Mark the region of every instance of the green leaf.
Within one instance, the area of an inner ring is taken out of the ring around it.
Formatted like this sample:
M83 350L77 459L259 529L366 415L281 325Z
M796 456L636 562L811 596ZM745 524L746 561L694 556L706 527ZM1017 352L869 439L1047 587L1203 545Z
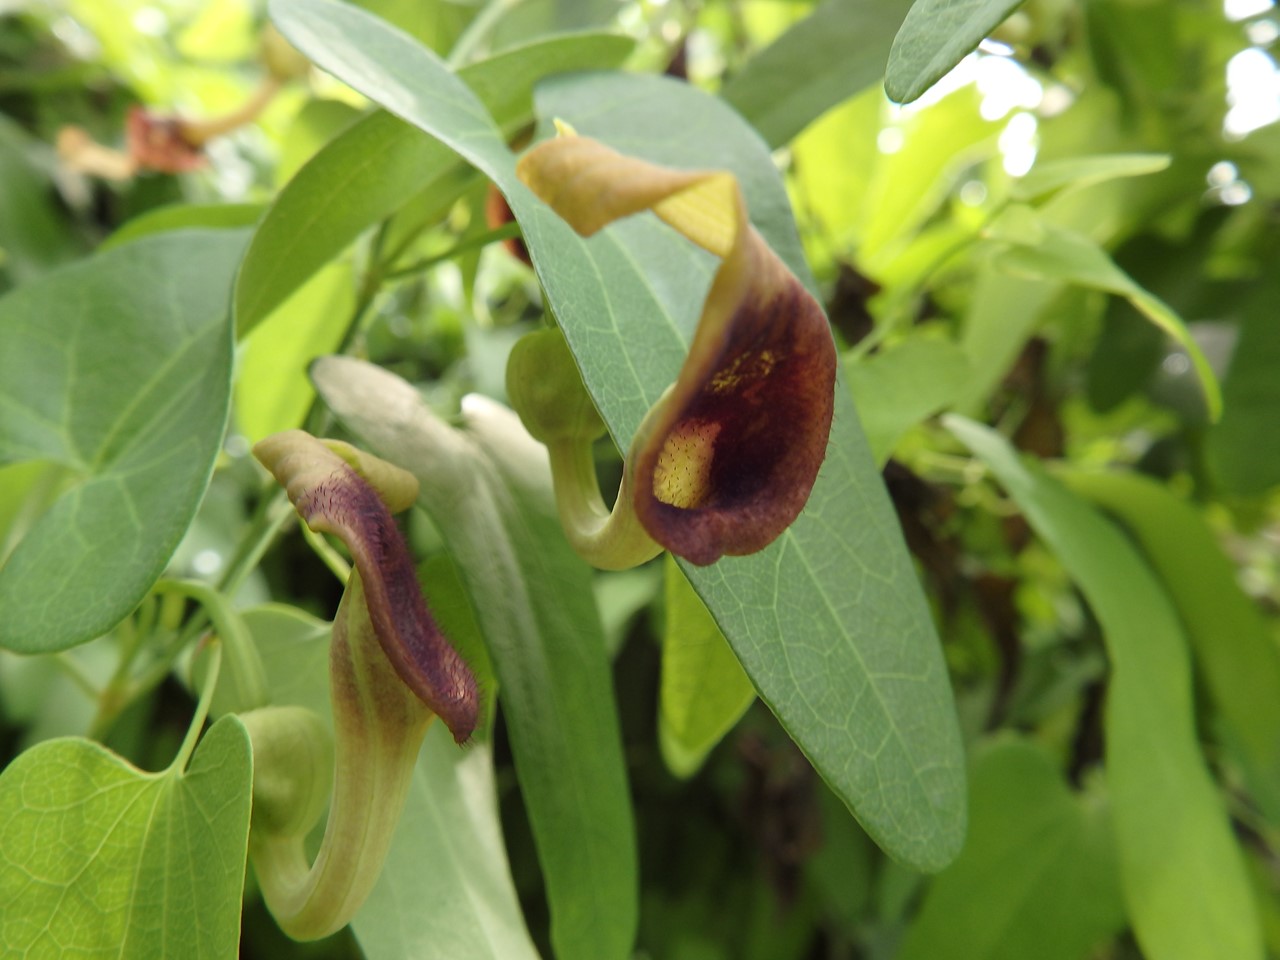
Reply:
M0 902L6 905L0 920L0 953L7 957L124 956L135 958L204 957L233 959L238 956L241 898L250 814L252 764L248 735L237 718L220 719L202 738L186 771L173 768L158 774L144 773L94 742L72 738L47 741L20 755L0 776Z
M1146 175L1163 171L1169 167L1172 159L1169 154L1136 153L1074 157L1037 163L1026 175L1014 182L1012 193L1013 199L1028 201L1039 199L1065 189L1078 189L1115 179Z
M856 230L865 217L870 183L884 158L877 145L885 102L879 87L873 86L835 108L813 123L791 142L792 167L790 172L801 200L797 205L802 209L811 209L814 218L838 251L856 243Z
M821 773L886 849L922 869L939 869L956 854L964 832L963 762L952 695L930 617L894 515L844 388L837 386L832 445L807 509L787 533L762 553L700 569L683 567L758 690ZM549 302L582 368L584 379L616 442L624 449L651 404L676 377L711 276L710 262L649 217L617 224L589 240L580 238L514 178L514 160L474 96L428 52L358 12L328 0L276 0L270 8L278 27L321 66L448 143L500 185L520 222ZM729 109L693 88L665 78L598 74L546 84L539 95L539 115L563 117L578 130L648 159L684 167L729 167L742 182L756 226L804 282L809 280L783 189L767 149Z
M1080 960L1105 939L1124 928L1125 913L1116 873L1112 825L1106 804L1095 793L1076 796L1068 789L1050 756L1030 742L1010 738L979 746L971 767L970 834L962 855L931 884L918 916L909 928L897 960L945 957L950 960Z
M458 650L476 677L481 696L481 714L477 726L477 737L489 737L496 712L497 683L492 662L460 571L451 556L446 553L438 553L430 556L419 565L418 576L433 616L454 648Z
M480 4L460 4L446 0L357 0L358 4L383 19L393 24L442 55L449 49L467 24L476 14Z
M267 679L270 703L274 705L293 705L307 708L322 716L331 727L331 712L328 679L329 647L332 625L288 605L272 603L245 610L242 619L260 653Z
M407 204L416 195L428 190L440 191L444 201L460 167L456 154L438 141L380 110L355 123L321 149L281 192L263 220L246 255L236 289L236 324L241 335L249 331L314 273L345 249L358 235ZM532 109L531 92L536 81L556 72L615 65L625 59L635 43L628 38L607 34L583 34L545 39L509 51L462 70L459 75L504 128L527 123Z
M83 245L70 228L66 218L58 209L53 179L37 161L35 151L48 149L35 142L9 116L0 116L0 292L8 287L8 278L16 285L33 279L46 270L75 256ZM49 156L49 168L54 166L54 158Z
M845 364L849 385L865 432L877 464L884 464L897 441L908 429L954 402L968 381L969 367L965 353L951 341L933 338L916 338L888 348L858 362Z
M1111 665L1106 722L1106 776L1113 807L1122 885L1129 916L1145 956L1153 960L1215 960L1227 956L1241 960L1261 960L1263 953L1258 918L1242 857L1217 788L1207 768L1196 738L1188 649L1177 615L1152 571L1117 529L1033 462L1020 459L1010 445L991 429L956 416L946 422L955 436L985 462L1076 581L1100 622Z
M969 360L971 377L956 407L966 414L983 408L983 404L1004 377L1041 321L1048 307L1062 290L1064 285L1011 275L990 264L979 264L962 328L960 344Z
M1181 618L1216 709L1224 720L1227 745L1236 749L1255 797L1273 823L1280 824L1280 652L1257 606L1240 588L1235 570L1199 511L1191 504L1175 496L1162 484L1133 474L1074 470L1063 473L1066 484L1117 517L1130 531L1165 584Z
M185 229L232 229L253 226L263 214L264 208L262 204L193 204L177 203L156 208L130 220L109 236L97 250L101 252L129 243L146 236Z
M504 850L490 744L476 744L460 750L442 723L435 723L427 733L403 815L379 881L352 925L366 960L403 960L407 957L440 960L537 960L538 954L527 932ZM601 942L609 936L601 930Z
M858 261L861 268L877 278L896 269L896 260L909 241L932 220L938 218L939 210L951 195L958 179L984 158L999 155L998 138L1002 125L984 118L980 111L982 97L974 85L956 90L926 110L914 112L899 128L903 137L901 148L889 157L882 156L867 187L868 206L858 233Z
M1227 491L1244 496L1260 496L1280 486L1280 443L1269 442L1280 419L1280 329L1276 322L1276 306L1279 286L1273 265L1270 282L1261 284L1257 294L1245 308L1239 336L1225 381L1225 405L1222 419L1210 429L1207 440L1207 453L1214 477Z
M524 925L501 840L490 745L480 742L459 750L442 724L436 723L427 735L401 822L379 881L352 925L364 956L371 960L474 958L478 960L531 960L537 956ZM307 707L331 723L328 683L329 624L281 604L247 610L243 616L261 651L274 703Z
M576 31L605 29L618 22L623 6L615 0L522 0L514 4L506 0L489 0L484 6L485 14L499 14L491 23L492 32L487 44L490 49L503 51L523 42L528 38ZM450 53L450 62L458 62L459 49L455 47ZM479 15L474 22L479 23L485 18ZM461 40L459 46L472 38Z
M243 342L235 386L235 422L251 444L272 434L301 426L315 396L306 374L307 364L316 357L337 350L354 319L355 295L351 266L337 261L324 266L274 310Z
M274 183L282 188L297 174L298 170L329 142L361 119L363 112L350 104L340 100L313 99L307 102L290 123L284 136L279 159L274 169Z
M157 579L194 516L210 476L226 422L231 366L228 293L245 238L242 232L180 231L142 240L59 270L0 299L0 463L39 459L57 462L75 471L78 478L21 541L0 572L0 606L5 612L0 644L22 652L56 651L88 640L110 629L134 608Z
M564 959L628 957L635 933L637 902L633 824L603 635L591 588L591 572L564 541L554 507L545 450L525 434L515 414L475 395L463 407L464 430L454 430L432 413L409 384L373 365L331 356L313 365L313 377L322 398L368 449L415 473L422 485L419 503L432 517L456 563L492 657L517 770L547 885L556 954Z
M782 147L819 116L882 78L893 38L906 16L911 0L882 0L872 3L849 0L825 0L807 17L758 54L724 84L720 95L754 126L771 148Z
M659 744L668 768L679 777L688 777L697 771L713 747L729 732L755 699L755 691L711 615L669 554L664 561L666 622L664 630L659 715Z
M1207 359L1182 320L1172 308L1133 281L1098 244L1084 235L1046 221L1034 218L1043 229L1035 243L1028 239L1021 228L1010 233L999 220L992 228L991 235L996 242L1005 241L1010 245L998 252L995 262L1002 269L1019 276L1039 279L1064 281L1123 296L1138 310L1185 349L1196 371L1203 390L1210 418L1217 421L1222 411L1221 387ZM1020 224L1027 221L1026 208L1013 207L1005 215Z
M889 98L900 103L908 103L918 98L953 68L1021 4L1023 0L915 0L892 44L885 77L885 89Z

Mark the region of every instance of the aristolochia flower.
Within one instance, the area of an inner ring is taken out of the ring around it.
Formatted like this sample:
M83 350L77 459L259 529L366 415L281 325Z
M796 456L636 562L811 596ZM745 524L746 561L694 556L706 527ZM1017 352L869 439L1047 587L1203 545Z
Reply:
M618 219L649 210L693 242L721 258L686 359L676 381L648 413L630 446L619 510L630 510L655 543L699 565L762 550L789 526L806 504L825 454L832 419L837 358L828 323L821 307L751 225L740 187L728 172L678 171L631 158L561 126L561 136L537 146L522 158L517 168L521 180L583 236L589 236ZM628 565L606 548L585 552L599 566ZM578 529L570 539L589 542L598 531Z
M471 670L437 628L423 600L409 553L391 518L391 510L404 510L417 498L418 480L405 470L337 441L322 441L296 429L269 437L255 446L254 454L285 488L301 517L316 532L332 532L344 540L355 562L334 621L329 662L334 735L331 761L321 721L298 707L269 706L243 715L255 755L254 806L249 848L266 903L283 930L297 940L325 937L349 923L375 885L392 842L428 723L438 714L459 743L469 738L477 722L480 703ZM306 838L326 806L330 810L323 841L313 862L307 857Z
M458 743L467 740L477 723L479 703L476 681L464 660L442 635L426 607L410 555L388 509L404 510L417 498L418 482L410 473L338 441L321 441L297 429L268 437L256 445L253 453L286 489L299 514L315 532L333 533L342 539L352 555L373 626L383 653L406 686L448 726Z

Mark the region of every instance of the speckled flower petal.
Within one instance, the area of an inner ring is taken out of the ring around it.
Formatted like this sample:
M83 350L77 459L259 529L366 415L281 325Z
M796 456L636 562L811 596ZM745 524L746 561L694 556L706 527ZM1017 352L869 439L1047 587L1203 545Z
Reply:
M632 441L626 468L636 514L651 538L674 553L704 566L726 555L745 555L764 549L792 523L807 501L826 451L832 416L837 359L827 320L820 306L751 225L737 180L727 172L676 171L624 156L593 140L568 134L538 145L519 162L519 177L584 237L617 219L650 210L693 242L723 258L709 292L688 355L676 382L652 409Z

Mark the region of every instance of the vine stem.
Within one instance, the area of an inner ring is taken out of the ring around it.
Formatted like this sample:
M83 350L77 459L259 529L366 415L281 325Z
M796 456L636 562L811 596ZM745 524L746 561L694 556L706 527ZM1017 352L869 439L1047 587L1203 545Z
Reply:
M221 644L214 642L210 646L212 660L208 674L188 730L181 746L167 772L181 771L185 770L194 751L211 706L213 694L216 688L220 672L222 652Z
M227 652L236 686L236 702L239 709L252 709L265 704L268 698L265 669L252 637L239 614L231 607L227 595L204 583L194 580L161 580L154 589L159 595L174 594L197 602L208 616Z
M384 277L389 280L400 279L426 270L438 264L475 249L507 239L521 236L520 228L516 222L512 222L463 241L446 251L423 259L407 266L387 272Z

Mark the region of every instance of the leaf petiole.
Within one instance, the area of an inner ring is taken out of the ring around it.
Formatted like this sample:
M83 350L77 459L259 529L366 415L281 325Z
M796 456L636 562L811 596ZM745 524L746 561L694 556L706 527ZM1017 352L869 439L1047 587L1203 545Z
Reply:
M211 663L194 714L180 749L172 762L165 772L171 774L184 772L193 754L209 712L214 691L216 690L220 672L222 655L222 645L215 640L210 645Z

